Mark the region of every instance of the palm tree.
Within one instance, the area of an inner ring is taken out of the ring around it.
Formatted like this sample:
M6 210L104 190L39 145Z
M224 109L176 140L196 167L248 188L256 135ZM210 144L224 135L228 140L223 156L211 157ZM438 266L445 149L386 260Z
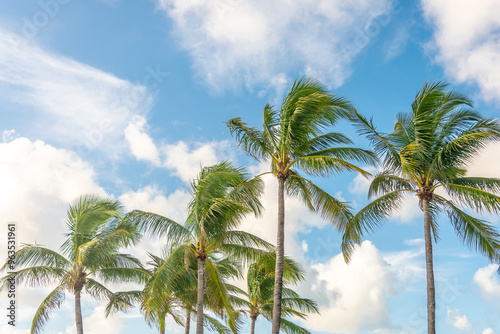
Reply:
M59 253L39 245L25 245L15 255L16 264L24 268L2 278L2 290L10 278L15 277L18 282L33 286L47 286L53 283L57 283L57 287L45 298L37 310L32 321L31 333L36 334L41 332L51 313L62 305L66 291L73 294L75 299L75 314L76 330L78 334L83 334L83 326L80 299L81 293L85 291L97 300L112 298L113 293L96 279L106 282L139 282L145 279L145 272L138 260L129 255L118 252L120 248L135 244L138 240L140 235L134 226L122 220L123 214L121 205L116 201L96 196L88 195L82 197L68 208L66 224L70 231Z
M346 226L342 247L346 261L350 259L353 249L359 244L364 233L374 230L384 219L397 210L407 194L415 194L419 199L419 204L424 216L424 228L427 280L428 333L435 334L435 295L432 248L432 239L438 240L438 215L445 211L458 236L465 244L487 256L492 261L500 260L499 253L500 245L498 232L487 222L469 215L463 208L469 208L479 213L486 212L498 212L500 208L500 198L495 193L500 193L500 179L466 176L467 168L479 151L487 142L500 139L500 128L497 119L485 119L472 109L472 103L468 98L452 90L446 91L447 85L441 82L425 83L417 94L409 113L398 115L394 130L391 134L379 133L371 122L357 113L353 118L360 133L366 135L372 142L376 152L383 157L382 171L375 176L369 188L369 196L380 196L358 212ZM436 193L439 188L448 195L446 196Z
M371 164L376 160L372 153L358 148L341 146L333 146L353 143L345 136L335 132L323 133L327 127L335 125L338 120L348 117L354 107L344 98L328 94L324 86L314 79L304 77L295 81L290 91L285 97L280 110L276 110L268 103L263 110L263 129L259 130L249 126L239 117L231 119L227 123L229 129L243 150L260 162L267 161L271 163L271 171L267 172L275 175L278 181L278 214L277 253L272 334L278 334L280 329L284 247L285 202L284 196L285 190L290 195L299 197L311 211L319 211L321 215L335 225L339 225L350 218L350 209L348 205L331 196L312 181L300 175L299 170L310 176L327 176L347 171L357 171L365 175L370 175L350 162L357 161Z
M204 295L208 296L208 302L221 317L225 314L231 319L232 309L224 279L228 274L222 271L233 266L217 266L216 259L232 262L251 260L257 258L263 251L257 248L273 249L271 245L254 235L236 229L242 218L249 213L260 214L262 208L259 198L262 188L262 181L256 178L250 179L243 169L234 167L229 162L223 162L216 165L203 168L197 179L191 183L192 200L189 204L186 224L182 225L160 215L138 211L132 212L129 219L147 233L167 238L167 246L173 249L156 276L165 278L152 282L151 289L162 290L166 282L170 285L178 284L173 280L180 279L178 275L179 268L193 260L196 262L197 278L197 325L196 334L202 334L204 322ZM232 276L239 273L233 271Z
M269 256L264 257L250 266L247 275L247 291L242 291L245 299L233 297L233 303L244 307L234 312L236 317L245 312L251 318L251 334L255 334L255 326L257 318L261 315L269 321L272 321L273 302L274 290L274 271L276 259L274 253ZM286 287L287 284L295 284L304 279L304 274L300 267L293 261L285 256L284 263L284 284L282 292L282 312L281 327L284 332L290 334L311 334L304 328L298 325L285 318L288 316L294 316L305 320L307 317L307 313L319 313L316 302L309 299L302 298L295 292L291 289Z

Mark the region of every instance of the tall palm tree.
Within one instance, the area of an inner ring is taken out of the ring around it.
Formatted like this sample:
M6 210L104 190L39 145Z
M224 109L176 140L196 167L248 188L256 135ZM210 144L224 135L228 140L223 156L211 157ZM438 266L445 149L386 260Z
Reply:
M268 173L275 175L278 181L278 212L277 253L272 334L278 334L280 329L284 247L285 201L284 197L285 189L289 195L299 197L311 211L320 211L322 216L335 225L339 225L350 218L350 209L348 205L331 196L312 181L299 174L299 170L310 176L328 176L347 171L357 171L365 175L369 174L348 161L355 161L372 164L375 160L374 154L358 148L335 145L353 144L346 136L335 132L323 132L330 126L335 125L337 121L348 116L353 110L352 105L343 98L329 94L323 85L313 79L304 77L295 81L291 89L285 97L279 111L268 103L263 110L263 130L248 126L240 117L231 119L227 123L229 129L243 150L260 162L266 161L271 163L271 169Z
M255 334L255 325L258 317L262 315L267 321L272 321L273 302L274 292L274 283L275 253L270 256L264 257L250 266L247 275L247 291L242 291L242 295L246 298L233 297L233 302L242 307L234 313L236 317L245 312L250 318L251 322L251 334ZM289 284L295 284L304 279L304 274L300 267L293 261L285 256L284 263L284 275L283 280L284 284L282 292L282 312L281 327L284 332L290 334L311 334L306 329L285 318L288 316L294 316L305 320L307 317L307 313L319 313L316 302L306 298L302 298L295 292L286 286Z
M204 295L208 296L210 305L217 306L219 315L226 314L231 319L232 309L224 279L226 274L222 270L232 266L216 266L215 258L230 262L245 261L257 258L262 252L259 248L272 249L272 245L253 235L236 229L242 218L249 213L260 214L262 208L259 198L263 187L262 181L256 178L250 179L244 169L233 167L229 162L223 162L216 165L203 168L198 177L191 185L192 198L188 207L188 216L185 226L167 218L153 213L138 211L131 212L129 220L135 223L142 230L149 234L165 237L167 241L167 246L173 249L158 272L158 277L162 277L151 284L152 289L162 289L167 279L171 281L180 278L176 274L182 265L195 259L197 274L197 325L196 334L202 334L204 322Z
M57 287L45 298L37 310L32 321L31 333L36 334L41 332L51 313L61 306L66 292L74 295L75 301L75 320L77 334L83 334L83 325L80 300L81 293L85 291L97 300L112 298L113 293L97 280L108 282L139 282L145 279L146 274L139 261L130 255L119 253L119 249L135 244L140 236L135 226L122 220L123 214L121 205L116 201L92 195L87 195L80 198L75 204L70 206L67 212L67 226L70 232L66 234L66 239L61 248L61 254L39 245L25 245L15 255L16 264L24 268L2 278L2 289L11 277L15 277L18 282L33 286L47 286L53 283L57 283Z
M463 209L466 208L479 212L498 212L500 208L500 179L467 176L467 168L482 148L490 141L500 139L500 127L497 119L485 119L472 109L472 103L468 98L452 90L446 90L447 85L441 82L425 83L417 94L409 113L399 114L393 132L389 134L378 132L372 122L358 114L353 117L359 131L370 139L377 153L383 157L382 171L375 176L369 188L369 196L380 196L358 212L346 226L342 247L346 261L349 260L355 245L359 244L364 233L371 231L380 225L382 221L398 209L407 194L415 194L419 199L419 204L424 216L424 225L427 283L428 332L435 334L435 295L432 248L432 239L437 240L438 226L437 216L445 211L458 236L465 244L487 256L491 261L499 261L500 248L499 233L487 222L472 216ZM446 197L435 192L439 188L448 195Z

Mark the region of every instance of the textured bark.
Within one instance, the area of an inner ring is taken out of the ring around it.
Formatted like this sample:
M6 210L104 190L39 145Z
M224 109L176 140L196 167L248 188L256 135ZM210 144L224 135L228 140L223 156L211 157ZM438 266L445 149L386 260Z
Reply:
M189 334L190 329L190 325L191 315L190 309L187 309L186 311L186 315L185 330L185 334Z
M257 317L255 316L251 316L251 332L249 333L254 334L255 332L255 325Z
M81 289L75 289L74 293L75 295L75 314L76 330L77 334L83 334L83 325L81 309Z
M203 334L203 305L204 283L204 260L200 258L198 258L198 280L197 303L197 321L196 334Z
M435 287L434 283L433 260L432 242L431 225L431 219L429 209L429 198L423 198L421 202L422 202L422 208L424 215L425 248L426 254L426 263L427 285L427 304L428 326L428 334L436 334L435 325Z
M273 311L272 334L279 334L280 329L281 313L282 285L284 253L284 226L285 218L284 205L285 207L284 198L284 191L285 177L278 177L279 186L278 193L278 227L277 234L276 257L275 278Z

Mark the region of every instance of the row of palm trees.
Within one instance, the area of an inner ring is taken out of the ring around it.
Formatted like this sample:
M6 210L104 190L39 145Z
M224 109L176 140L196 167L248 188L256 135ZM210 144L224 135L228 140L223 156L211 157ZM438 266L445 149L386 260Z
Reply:
M433 270L432 243L438 239L438 216L445 211L460 239L495 262L499 261L500 235L490 223L471 215L469 211L495 213L500 210L500 178L468 177L467 168L484 145L500 138L500 126L497 119L486 119L472 109L471 101L440 82L426 83L417 94L408 113L399 113L392 133L378 131L372 121L360 114L346 99L331 94L316 80L305 77L295 81L279 110L268 104L264 107L262 128L249 127L240 117L228 120L228 128L242 149L258 161L270 163L268 174L276 175L278 183L278 228L276 248L257 237L236 228L247 214L259 215L263 209L259 199L263 186L260 176L251 177L242 169L225 162L203 169L191 186L192 197L186 222L181 224L153 213L135 211L125 214L117 202L86 196L68 210L68 238L62 248L63 256L37 245L26 246L15 255L18 265L27 267L15 273L18 280L32 285L43 284L55 278L60 284L42 303L33 320L32 333L38 333L49 316L49 311L59 306L66 290L74 293L77 333L83 333L79 297L83 288L96 298L106 298L109 302L107 311L125 310L137 303L149 322L164 331L167 313L180 323L183 317L188 334L191 314L196 314L196 334L202 334L204 325L220 332L238 332L244 313L250 316L252 330L259 314L272 321L272 334L278 334L282 330L293 333L308 333L288 320L286 316L305 317L307 312L318 312L315 302L300 297L286 286L303 278L299 267L284 255L285 193L299 198L311 211L319 213L343 234L342 250L347 263L361 240L398 209L407 194L417 195L423 212L426 255L428 308L428 333L435 334L435 294ZM368 194L374 200L355 214L349 204L332 196L313 182L310 177L335 175L349 170L372 177L358 165L378 165L379 171L372 179ZM165 253L159 257L151 254L151 269L147 269L135 258L118 252L121 248L135 244L141 234L160 237L165 243ZM348 120L355 126L359 134L368 138L374 150L356 148L348 137L330 129L340 120ZM143 284L144 290L113 293L93 279L93 274L107 281L128 281ZM248 291L243 291L228 283L228 278L240 278L243 266L249 267L247 278ZM226 325L204 312L206 308Z
M13 278L30 286L56 286L38 307L32 322L31 333L41 333L51 313L60 307L67 292L75 298L75 320L77 334L83 334L81 295L86 292L95 299L107 301L106 316L117 311L127 311L134 306L139 307L149 325L156 326L161 333L165 333L167 316L185 327L185 332L189 334L191 314L196 314L196 333L203 333L204 327L219 333L238 333L246 313L251 321L252 334L259 315L271 320L274 277L275 251L272 245L253 235L235 228L247 213L261 214L262 206L259 200L264 185L260 179L252 178L241 168L234 167L228 161L204 168L191 186L192 198L188 207L188 218L183 225L159 215L136 210L126 214L117 201L92 195L83 196L67 210L68 233L59 253L39 245L25 245L16 254L16 263L21 269L4 277L2 288ZM293 316L305 319L308 312L319 312L315 302L301 297L289 288L285 288L283 328L288 333L310 333L285 317ZM155 236L164 240L164 253L159 256L149 253L150 261L145 265L135 257L119 252L124 248L138 244L142 235ZM301 269L292 259L285 259L285 284L295 284L305 278ZM113 292L107 287L108 283L136 283L142 287L138 290ZM247 292L229 283L229 279L241 279L244 264L248 264Z

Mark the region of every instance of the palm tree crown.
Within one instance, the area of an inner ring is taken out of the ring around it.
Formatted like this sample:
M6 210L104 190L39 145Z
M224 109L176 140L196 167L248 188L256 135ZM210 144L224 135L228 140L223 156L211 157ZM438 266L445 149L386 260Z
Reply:
M134 226L122 220L123 214L121 205L116 201L92 195L83 196L67 210L67 226L70 232L66 234L66 240L61 247L61 254L39 245L26 245L15 254L16 263L23 268L3 278L2 289L10 277L16 277L18 283L25 283L31 286L46 286L57 282L57 287L46 297L37 310L32 322L31 333L40 333L52 312L61 306L66 292L75 295L75 314L77 334L83 334L83 329L80 300L81 291L85 291L98 300L113 298L113 293L97 280L108 282L140 282L145 280L147 276L139 261L130 255L119 253L120 248L135 244L139 239L139 234Z
M433 264L432 259L432 236L437 241L438 233L437 216L445 211L460 240L497 263L500 259L500 234L487 222L472 216L463 209L470 209L479 213L500 211L500 179L467 176L467 168L479 151L490 141L500 139L500 127L496 120L482 118L472 107L471 101L457 92L446 90L447 85L441 82L425 83L413 102L409 113L398 115L393 132L389 134L378 132L372 122L356 113L353 119L360 133L365 135L372 141L376 153L383 157L382 170L373 178L369 190L369 196L380 196L357 213L346 226L342 246L345 259L349 260L356 245L360 243L363 235L377 228L385 218L398 209L407 194L417 195L424 215L424 226L426 249L429 321L429 333L435 333L434 314L435 310Z
M198 271L197 284L197 334L201 334L203 330L204 316L203 312L204 296L207 295L210 308L219 315L232 319L232 307L225 279L230 276L239 276L241 262L255 259L264 251L259 248L272 249L271 245L259 238L236 228L243 217L249 213L259 214L262 208L259 198L262 188L262 181L257 178L250 179L243 169L234 167L229 162L223 162L216 165L203 168L197 179L192 182L191 189L192 198L188 207L188 216L185 226L157 214L135 211L130 214L129 219L145 232L166 237L169 254L155 273L155 278L147 285L153 301L155 292L165 290L165 285L174 287L179 285L178 280L182 279L180 268L188 268L195 263ZM221 261L226 263L220 266ZM230 322L230 326L236 326Z
M229 129L243 150L259 161L267 161L271 163L271 173L277 177L279 186L278 195L278 225L276 275L272 334L278 334L280 323L284 246L284 188L290 195L299 197L310 210L317 211L336 226L350 219L350 207L345 203L338 200L319 187L315 183L299 174L299 170L310 176L326 176L348 171L357 171L365 175L369 175L350 161L354 161L372 164L376 159L372 153L358 148L338 145L349 145L353 143L345 136L336 132L324 132L329 127L335 125L338 120L348 117L354 109L350 103L343 98L329 94L323 85L311 78L304 77L296 81L284 99L279 111L268 103L263 110L263 130L248 126L240 117L231 119L227 123Z
M274 272L276 257L274 253L269 253L250 265L247 275L247 291L240 292L245 298L233 297L233 302L241 308L234 312L238 319L241 314L245 313L250 317L251 323L251 329L250 333L254 334L256 322L259 316L263 316L267 321L272 321L273 302L275 281ZM316 302L306 298L302 298L294 291L287 286L297 283L305 279L304 273L298 264L294 261L285 257L284 264L284 276L283 280L282 301L281 330L287 333L309 334L310 332L286 318L290 316L306 320L308 313L319 313Z

